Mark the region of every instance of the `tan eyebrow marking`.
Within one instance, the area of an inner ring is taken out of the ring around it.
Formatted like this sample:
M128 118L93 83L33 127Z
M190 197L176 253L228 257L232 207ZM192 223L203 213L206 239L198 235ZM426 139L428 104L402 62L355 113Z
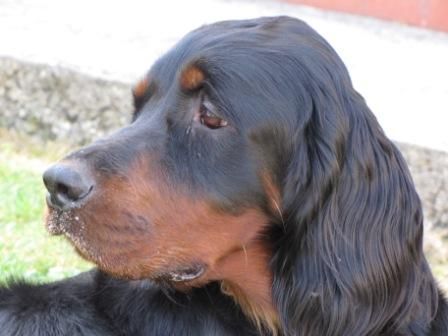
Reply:
M195 65L188 65L182 72L180 78L180 84L182 89L186 91L193 91L199 88L205 78L204 72Z
M135 98L138 99L139 99L143 98L146 94L148 90L150 82L148 77L144 77L146 78L141 79L134 87L132 90L133 93Z

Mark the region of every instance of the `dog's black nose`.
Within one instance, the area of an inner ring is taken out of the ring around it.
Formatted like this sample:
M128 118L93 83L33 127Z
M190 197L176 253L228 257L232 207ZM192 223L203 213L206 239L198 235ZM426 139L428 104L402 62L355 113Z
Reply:
M43 173L43 181L49 193L47 197L47 202L49 206L63 210L68 210L77 206L79 201L85 198L93 188L93 181L83 169L67 164L61 163L52 166Z

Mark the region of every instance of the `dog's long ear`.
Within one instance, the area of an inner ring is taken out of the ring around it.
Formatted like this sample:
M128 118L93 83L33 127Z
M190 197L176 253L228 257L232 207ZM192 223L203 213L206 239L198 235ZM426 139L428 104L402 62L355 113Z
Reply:
M419 334L426 330L436 308L437 295L433 280L422 252L422 209L405 162L396 147L386 137L362 98L352 87L347 71L334 51L323 44L322 57L316 56L307 60L306 64L301 60L302 95L308 97L309 106L297 106L300 113L308 107L308 120L298 127L292 139L288 172L283 178L283 204L286 232L279 229L273 262L274 274L274 296L283 317L284 328L292 334L309 335L384 335Z

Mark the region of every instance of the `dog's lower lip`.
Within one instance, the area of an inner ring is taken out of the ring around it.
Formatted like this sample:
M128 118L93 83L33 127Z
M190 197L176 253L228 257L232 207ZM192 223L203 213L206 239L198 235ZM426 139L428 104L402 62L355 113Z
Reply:
M167 273L169 280L170 280L174 282L185 282L194 280L198 278L205 272L206 266L201 264L196 264L186 268L181 268L171 271Z

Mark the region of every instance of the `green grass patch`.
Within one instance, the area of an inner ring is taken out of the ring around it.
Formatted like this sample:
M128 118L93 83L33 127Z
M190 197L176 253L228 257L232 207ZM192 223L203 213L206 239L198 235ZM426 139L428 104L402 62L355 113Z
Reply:
M51 154L39 160L37 156L43 154L38 151L36 154L23 152L27 145L22 142L20 150L17 150L17 143L9 141L0 135L0 272L0 282L11 277L24 277L28 279L37 281L54 280L75 274L92 267L78 256L68 242L61 237L51 237L46 231L44 225L45 193L41 175L50 160L46 161Z

